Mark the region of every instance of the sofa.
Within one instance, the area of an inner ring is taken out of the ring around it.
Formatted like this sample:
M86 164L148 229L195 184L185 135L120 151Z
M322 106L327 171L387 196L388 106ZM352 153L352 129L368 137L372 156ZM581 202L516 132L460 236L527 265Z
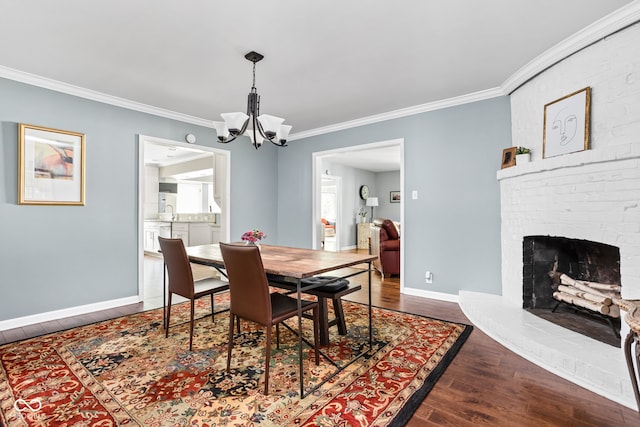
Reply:
M371 254L379 256L373 263L376 270L380 273L382 277L400 274L400 241L399 224L389 219L383 219L379 218L374 220L371 226Z

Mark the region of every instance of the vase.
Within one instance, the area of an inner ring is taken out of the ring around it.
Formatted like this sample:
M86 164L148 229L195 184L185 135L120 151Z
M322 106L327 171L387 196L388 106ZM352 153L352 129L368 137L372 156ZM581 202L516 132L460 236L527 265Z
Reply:
M520 165L531 162L530 161L530 153L526 153L524 154L520 154L516 155L516 165Z
M257 246L260 251L261 249L260 242L258 241L255 242L245 241L245 246L251 245L256 246Z

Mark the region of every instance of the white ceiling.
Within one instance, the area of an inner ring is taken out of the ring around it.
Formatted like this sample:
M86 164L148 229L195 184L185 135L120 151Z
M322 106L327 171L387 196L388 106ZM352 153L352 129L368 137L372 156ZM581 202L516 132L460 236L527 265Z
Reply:
M144 147L144 164L152 166L161 167L167 166L207 157L212 157L212 153L198 149L196 145L193 148L169 144L156 143L147 141Z
M297 0L262 1L256 0L55 0L4 1L0 7L0 77L16 70L117 97L215 122L223 111L244 111L252 77L251 63L244 59L244 54L254 49L266 56L257 66L256 86L261 97L261 112L285 117L294 134L401 109L497 88L525 65L561 41L632 1L628 0L428 0L365 0L304 2Z
M374 172L380 172L399 171L401 163L401 153L399 144L394 146L390 146L375 148L368 148L361 150L355 150L351 149L322 156L323 160L333 163Z

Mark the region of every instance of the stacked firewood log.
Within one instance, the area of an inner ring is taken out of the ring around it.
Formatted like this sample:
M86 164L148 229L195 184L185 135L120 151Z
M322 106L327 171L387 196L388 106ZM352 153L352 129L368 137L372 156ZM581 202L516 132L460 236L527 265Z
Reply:
M614 318L620 317L620 309L616 302L621 300L621 285L608 284L578 280L574 279L563 273L559 274L560 283L552 295L556 300L575 305Z

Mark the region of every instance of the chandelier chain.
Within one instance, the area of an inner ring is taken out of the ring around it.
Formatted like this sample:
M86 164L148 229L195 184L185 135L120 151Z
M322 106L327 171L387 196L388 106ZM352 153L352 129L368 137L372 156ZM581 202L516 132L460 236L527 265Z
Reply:
M256 72L256 64L254 61L253 66L253 83L252 88L255 89Z

